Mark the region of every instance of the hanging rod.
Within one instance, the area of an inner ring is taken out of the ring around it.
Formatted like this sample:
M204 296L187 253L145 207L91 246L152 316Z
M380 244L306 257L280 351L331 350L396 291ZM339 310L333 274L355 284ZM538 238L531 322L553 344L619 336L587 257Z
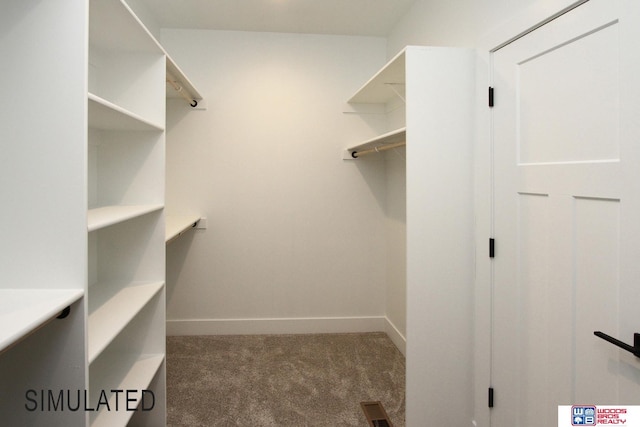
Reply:
M354 159L366 154L377 153L382 152L391 149L407 145L405 141L401 142L396 143L379 146L373 148L360 151L354 151L350 154Z
M198 104L197 100L193 99L186 94L183 90L182 86L178 85L175 81L167 77L166 82L170 84L174 89L180 95L188 102L191 107L196 107Z

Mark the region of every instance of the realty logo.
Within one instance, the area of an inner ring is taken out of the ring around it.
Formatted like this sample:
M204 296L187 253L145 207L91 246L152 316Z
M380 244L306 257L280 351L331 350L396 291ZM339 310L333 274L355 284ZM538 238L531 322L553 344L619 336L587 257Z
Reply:
M596 407L593 405L574 405L571 409L571 418L572 416L571 425L574 426L596 426Z

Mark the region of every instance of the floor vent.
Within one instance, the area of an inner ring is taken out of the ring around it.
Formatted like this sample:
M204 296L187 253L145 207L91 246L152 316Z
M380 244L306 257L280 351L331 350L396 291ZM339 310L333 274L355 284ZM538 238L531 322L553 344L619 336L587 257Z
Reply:
M361 402L361 406L366 417L371 427L393 427L393 425L389 419L387 414L382 405L380 401L373 401L371 402Z

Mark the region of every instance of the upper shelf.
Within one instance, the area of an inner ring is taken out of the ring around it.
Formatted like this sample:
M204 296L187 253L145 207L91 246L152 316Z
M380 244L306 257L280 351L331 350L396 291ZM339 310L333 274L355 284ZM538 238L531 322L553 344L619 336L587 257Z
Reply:
M348 101L350 103L386 103L394 98L398 96L404 99L405 71L405 59L406 47L391 60L377 73L358 90Z
M0 294L0 340L0 352L46 323L62 312L68 306L80 299L83 295L84 291L80 289L1 289Z
M97 47L108 50L146 52L157 52L166 55L167 90L166 94L168 98L176 98L183 97L193 106L200 105L203 98L189 79L128 5L123 0L90 0L90 43ZM118 22L118 27L115 31L111 22Z
M167 86L166 94L167 98L184 98L193 108L201 104L202 97L193 84L168 54L166 54Z

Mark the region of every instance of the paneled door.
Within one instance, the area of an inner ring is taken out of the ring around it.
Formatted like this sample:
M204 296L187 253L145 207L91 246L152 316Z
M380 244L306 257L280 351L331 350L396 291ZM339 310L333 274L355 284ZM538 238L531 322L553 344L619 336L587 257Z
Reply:
M589 0L492 53L492 76L495 104L492 111L495 257L493 261L491 377L495 395L490 424L494 427L532 427L557 425L557 406L575 404L640 404L640 359L593 335L598 330L633 345L633 332L640 332L640 9L638 0Z

